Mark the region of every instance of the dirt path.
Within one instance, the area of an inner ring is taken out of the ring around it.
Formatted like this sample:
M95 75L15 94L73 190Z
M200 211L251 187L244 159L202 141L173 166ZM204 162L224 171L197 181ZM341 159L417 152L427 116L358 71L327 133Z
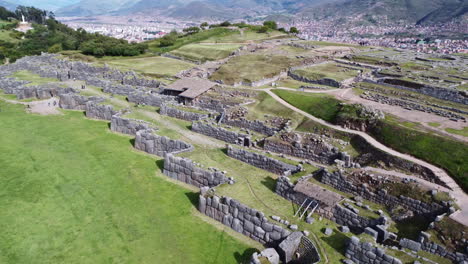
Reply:
M272 92L270 88L263 91L265 91L278 102L292 110L303 115L312 120L320 124L334 129L340 131L361 136L371 145L394 156L404 159L425 167L433 171L435 175L451 189L450 193L454 198L461 209L450 216L450 217L458 222L468 226L468 197L458 185L446 172L439 168L422 160L416 158L409 155L398 152L384 145L366 133L345 128L331 124L325 121L303 111L291 105Z
M28 102L23 102L15 100L10 100L2 98L0 98L2 100L9 103L17 104L21 104L27 106L26 110L31 113L33 113L43 115L58 115L63 113L59 110L58 98L52 98L45 100L36 101ZM56 103L54 106L54 102Z

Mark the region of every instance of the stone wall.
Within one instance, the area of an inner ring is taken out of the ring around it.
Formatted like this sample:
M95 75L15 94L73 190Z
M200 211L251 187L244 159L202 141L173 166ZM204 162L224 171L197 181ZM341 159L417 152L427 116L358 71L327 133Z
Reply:
M151 106L160 107L165 103L177 103L176 100L175 96L170 96L152 93L147 93L143 92L139 91L141 92L135 92L127 96L127 99L129 102L143 105L147 105Z
M402 196L396 197L387 193L386 191L381 189L375 193L371 191L364 185L356 185L346 179L339 171L331 173L326 170L322 170L317 173L317 175L322 183L329 185L340 191L358 196L360 196L365 199L376 203L394 207L399 205L407 209L412 211L416 214L421 215L436 216L446 212L448 208L436 203L428 204L408 197Z
M86 117L94 119L107 120L111 121L113 114L114 116L117 112L113 110L113 106L109 105L104 105L97 103L91 101L86 103L85 111Z
M193 146L189 144L182 141L174 140L164 136L160 136L153 133L153 130L144 130L136 132L135 147L136 149L155 155L162 157L164 157L167 153L171 153L175 154L194 150L193 149Z
M333 216L331 220L342 226L347 226L357 231L357 232L361 232L367 227L373 227L384 224L384 220L382 218L376 219L371 219L363 217L354 212L347 208L343 207L339 205L336 205L333 210Z
M307 77L296 74L294 71L289 71L288 74L292 79L307 83L311 83L316 84L329 86L339 88L341 84L333 79L325 78L317 80L307 78Z
M300 171L302 167L297 165L296 166L274 159L261 154L233 147L228 144L227 151L227 155L256 167L266 170L279 175L284 175L285 173L290 174L296 173Z
M362 166L375 166L376 163L378 166L382 166L383 163L385 167L394 168L405 171L410 172L428 181L436 183L443 186L447 187L444 182L443 182L435 175L433 171L428 168L414 163L405 159L400 158L389 154L381 150L376 148L368 143L365 139L360 136L353 136L351 139L351 143L353 146L360 154L359 156L354 158L354 161L358 163Z
M188 111L184 111L181 109L169 104L163 104L160 109L160 114L184 120L191 121L197 121L209 118L209 114L199 113Z
M141 130L146 130L150 129L151 125L149 123L139 120L123 118L117 115L113 115L111 121L111 130L115 132L122 133L122 134L135 135L136 137L136 133Z
M463 261L468 261L468 255L462 253L456 252L452 252L448 251L445 247L438 244L434 242L428 241L422 241L420 242L404 238L399 241L401 247L417 252L421 250L446 258L450 260L454 263L463 263Z
M210 170L206 170L199 167L194 164L194 162L189 159L180 157L173 156L172 154L166 154L164 161L164 168L163 173L169 177L180 181L200 188L207 186L211 188L219 185L227 183L231 180L222 172L214 169Z
M340 159L342 155L338 150L331 145L319 139L301 140L302 136L296 133L290 133L294 139L294 137L299 138L298 140L287 141L282 138L269 138L265 140L264 147L265 150L273 152L301 158L309 160L326 164L333 164L335 159Z
M244 146L250 146L251 144L250 135L230 131L222 127L220 127L213 123L199 122L194 122L192 125L192 131L212 137L226 142L232 144L236 144Z
M200 195L198 208L200 212L220 222L236 231L245 235L246 236L263 244L275 242L278 242L287 237L290 233L289 231L268 221L264 214L241 203L236 200L226 197L210 196Z
M86 106L88 102L93 102L97 103L102 102L106 99L99 97L91 97L83 96L76 94L70 93L68 94L61 94L59 97L59 104L60 108L72 110L86 110Z
M349 259L355 263L368 264L379 263L398 264L402 264L401 260L400 260L385 253L384 249L375 247L369 242L361 243L359 238L353 236L347 243L346 247L345 256L348 260ZM344 263L349 263L348 261Z
M19 87L15 92L18 100L29 99L27 98L47 99L59 96L62 94L74 93L74 89L69 87L65 88L56 85L50 84L46 84L48 85L28 86Z
M222 120L222 123L227 125L246 129L254 131L264 135L271 136L275 135L277 133L282 130L279 128L271 127L267 125L263 122L258 120L249 120L244 118L236 119L230 119L226 118Z

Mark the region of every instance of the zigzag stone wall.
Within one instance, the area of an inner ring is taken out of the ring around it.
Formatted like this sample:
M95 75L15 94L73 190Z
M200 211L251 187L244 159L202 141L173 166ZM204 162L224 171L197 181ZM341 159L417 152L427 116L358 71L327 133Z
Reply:
M169 177L200 188L207 186L211 188L229 182L229 178L225 176L224 173L217 170L206 170L196 166L193 161L189 159L180 157L173 156L172 154L166 154L164 162L164 168L163 173Z
M232 144L236 144L246 146L250 146L251 144L250 135L230 131L221 127L216 126L215 124L211 124L203 122L194 122L192 125L192 131L212 137L226 142Z
M127 98L128 101L133 103L152 106L159 107L166 103L177 103L175 98L174 96L170 96L150 93L150 94L142 92L135 92L133 93L128 95Z
M223 118L222 123L227 125L232 126L238 127L254 131L263 134L263 135L272 136L280 131L281 131L281 129L268 126L263 122L258 120L248 120L244 118L240 118L242 119L224 119Z
M184 111L173 106L168 104L163 104L160 109L160 114L184 120L191 121L197 121L210 118L208 114L196 113L197 112Z
M231 157L254 166L271 172L279 175L288 174L292 174L300 171L302 167L300 166L296 166L259 154L254 152L250 152L245 150L236 148L228 145L227 150L227 155Z
M345 257L351 260L355 263L370 264L376 263L389 264L402 264L401 260L400 260L385 253L383 249L373 246L370 242L361 243L359 238L353 236L347 243L347 245L345 253Z
M102 102L106 99L99 97L91 97L83 96L76 94L71 93L69 94L61 94L59 97L59 104L60 108L72 110L86 110L86 106L88 102L93 102L97 103Z
M376 193L372 192L363 185L356 185L346 179L339 171L331 173L326 170L322 170L317 173L317 175L322 183L329 185L340 191L359 196L367 200L392 207L399 205L414 212L415 214L435 216L439 215L445 212L447 212L448 208L436 203L428 204L408 197L402 196L397 197L387 194L385 190L380 190Z
M198 208L200 212L220 222L236 231L264 244L272 242L278 242L288 236L290 232L280 226L270 223L263 213L249 207L235 200L228 197L208 196L200 195Z
M91 101L86 103L85 111L86 115L86 117L94 119L107 120L111 121L113 114L114 116L117 112L114 111L112 106L110 105L102 105Z
M275 138L269 138L265 140L264 147L265 150L273 152L301 158L310 160L326 164L332 164L335 159L340 159L342 155L338 150L328 143L317 140L318 141L310 141L306 143L296 142L291 143Z
M155 155L162 157L169 153L173 153L173 154L185 152L193 150L193 146L189 144L182 141L174 140L164 136L160 136L153 133L152 134L153 130L147 130L137 131L136 135L135 144L135 148L142 151Z
M296 80L303 82L316 84L329 86L339 88L341 84L333 79L325 78L317 80L310 79L308 78L297 74L293 71L289 71L287 75Z
M132 135L136 135L137 132L141 130L146 130L150 129L150 124L140 120L130 119L120 117L116 115L113 115L111 121L111 129L112 131L124 134Z

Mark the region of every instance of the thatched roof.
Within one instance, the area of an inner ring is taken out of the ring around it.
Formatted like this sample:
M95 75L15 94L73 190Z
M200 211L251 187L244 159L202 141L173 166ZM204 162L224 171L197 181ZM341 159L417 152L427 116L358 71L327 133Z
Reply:
M299 181L294 188L295 191L300 192L307 196L324 204L330 207L334 206L342 200L344 199L342 196L336 193L326 189L320 186L308 181Z
M217 84L208 80L196 78L184 78L186 79L181 79L166 87L165 90L178 91L183 92L179 96L193 99L204 93Z

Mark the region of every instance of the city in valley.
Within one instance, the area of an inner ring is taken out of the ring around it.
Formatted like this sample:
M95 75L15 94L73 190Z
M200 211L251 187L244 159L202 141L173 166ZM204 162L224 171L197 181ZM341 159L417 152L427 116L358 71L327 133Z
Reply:
M74 0L47 1L43 0L0 0L0 223L0 263L215 263L284 264L288 263L403 264L468 264L468 2L461 0L295 0L195 1L105 0L98 2Z

